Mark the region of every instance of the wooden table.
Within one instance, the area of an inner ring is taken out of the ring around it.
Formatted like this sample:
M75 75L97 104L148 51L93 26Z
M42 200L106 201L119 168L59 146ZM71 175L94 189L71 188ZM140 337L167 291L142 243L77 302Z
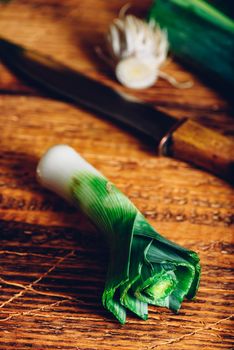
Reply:
M231 349L233 345L231 336L233 291L231 248L233 240L233 192L230 185L210 174L178 161L156 156L154 150L126 131L86 110L67 103L51 99L40 92L23 84L6 67L0 65L0 92L1 144L0 177L1 194L0 201L1 228L0 267L0 349L46 349L79 350L108 349L139 350L166 349ZM178 316L165 309L150 307L148 321L142 321L129 314L126 325L121 326L102 308L101 301L107 263L107 251L100 235L82 215L54 195L42 189L35 179L35 169L38 159L48 147L58 143L67 143L74 147L127 194L160 233L186 247L199 252L203 269L200 287L196 301L185 301ZM0 33L7 38L51 56L84 73L124 92L129 92L117 83L108 69L96 56L94 48L102 43L102 37L111 21L125 2L120 0L45 0L12 0L8 5L0 5ZM179 65L170 61L164 69L180 80L194 79L194 87L188 90L177 90L161 80L151 89L131 93L177 117L190 116L230 137L233 133L233 124L230 105L213 90L204 85L198 78ZM133 13L143 17L151 1L134 0Z

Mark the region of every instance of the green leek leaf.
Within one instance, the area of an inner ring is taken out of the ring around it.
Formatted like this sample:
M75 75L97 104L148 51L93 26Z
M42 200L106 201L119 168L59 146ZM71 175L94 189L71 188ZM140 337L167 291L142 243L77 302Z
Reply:
M148 19L151 21L156 21L162 28L167 29L170 51L184 63L200 72L202 77L208 78L216 83L217 88L220 87L228 93L230 88L233 92L234 84L234 70L233 66L234 42L233 1L222 1L218 0L214 1L196 0L155 0L149 12Z

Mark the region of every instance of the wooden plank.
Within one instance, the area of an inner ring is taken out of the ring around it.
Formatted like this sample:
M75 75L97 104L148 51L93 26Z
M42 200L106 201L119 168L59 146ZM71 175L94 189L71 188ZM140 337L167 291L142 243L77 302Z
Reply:
M233 239L233 190L230 185L212 175L176 160L156 157L155 149L127 131L88 111L60 101L55 101L19 81L11 72L0 65L0 121L1 129L0 194L0 349L47 349L91 350L129 349L232 349L233 265L232 251ZM49 146L60 142L70 144L128 195L158 231L167 237L199 253L203 269L200 289L195 301L185 301L178 316L165 309L150 307L148 321L142 321L130 314L125 326L119 325L102 307L101 300L109 254L100 233L96 231L83 215L46 190L41 189L35 178L35 169L38 159ZM0 4L0 31L2 35L21 44L51 55L71 66L122 91L129 92L118 84L103 64L96 59L92 46L99 44L103 33L124 2L120 0L108 1L100 0L74 1L44 0L28 1L15 0L4 6ZM152 103L178 117L188 115L231 137L233 132L232 112L230 105L213 90L203 85L199 79L176 63L171 62L164 68L179 79L193 79L196 85L190 90L176 90L163 81L159 81L156 86L144 91L130 93ZM143 16L150 1L138 1L134 1L134 13Z

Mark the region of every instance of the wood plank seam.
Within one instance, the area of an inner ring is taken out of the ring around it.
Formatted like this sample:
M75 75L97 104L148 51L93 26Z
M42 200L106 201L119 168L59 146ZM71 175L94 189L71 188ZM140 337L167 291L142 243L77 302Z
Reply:
M29 284L25 286L24 285L20 285L21 288L23 288L23 290L17 293L13 296L8 299L1 304L0 305L0 309L4 308L7 305L11 303L15 300L18 299L26 293L26 291L32 291L36 292L36 290L32 289L34 285L35 286L38 283L45 277L54 270L56 269L56 267L66 260L68 258L74 255L75 251L73 250L64 256L59 258L55 264L53 265L45 272L35 280ZM5 283L12 284L12 282L7 282Z
M62 297L67 299L68 300L74 300L74 298L61 294L57 293L46 292L37 290L32 287L31 287L28 285L24 286L23 284L16 283L8 281L0 277L0 282L1 282L7 285L10 285L18 287L25 289L25 292L29 291L34 293L35 294L50 296L55 297ZM78 300L77 301L78 303Z
M13 313L6 317L7 318L0 319L0 322L3 322L8 321L14 318L15 318L22 316L26 316L28 315L33 316L37 314L35 312L47 310L52 309L50 308L58 306L65 302L67 302L67 299L64 299L44 306L40 308L36 308L32 310L26 311L25 312Z
M163 345L167 345L180 342L181 341L198 333L202 332L206 330L216 330L215 326L225 321L232 319L234 316L234 314L231 314L231 315L211 324L206 324L202 327L198 328L194 331L189 333L187 333L179 337L170 339L168 341L159 343L157 345L149 346L145 349L148 350L152 350L157 348Z

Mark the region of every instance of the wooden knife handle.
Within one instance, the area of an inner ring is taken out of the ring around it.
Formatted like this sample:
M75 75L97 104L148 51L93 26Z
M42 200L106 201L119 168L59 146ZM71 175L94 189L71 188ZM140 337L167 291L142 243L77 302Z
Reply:
M193 120L189 119L184 119L178 122L177 126L170 131L162 140L159 147L160 153L167 156L171 156L178 159L194 164L207 170L212 173L233 183L234 181L234 142L230 139L210 129L205 127Z

